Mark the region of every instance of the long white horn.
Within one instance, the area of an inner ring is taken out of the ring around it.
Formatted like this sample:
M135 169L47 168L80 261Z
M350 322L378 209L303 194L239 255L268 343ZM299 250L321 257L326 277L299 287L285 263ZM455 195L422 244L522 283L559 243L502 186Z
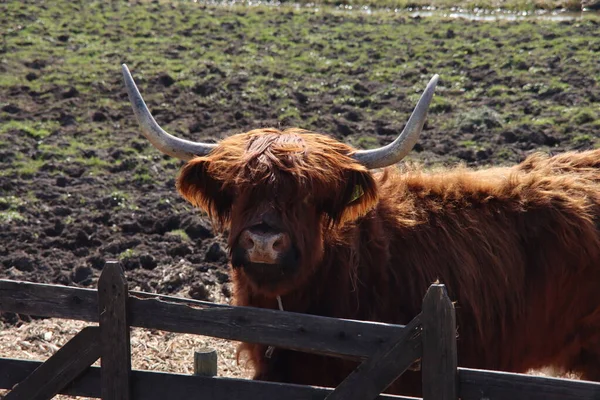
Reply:
M126 87L134 112L141 127L144 135L158 150L168 155L187 161L197 156L203 156L208 154L217 145L190 141L176 137L163 130L155 120L148 109L126 65L122 63L122 70Z
M381 168L394 164L402 160L412 149L416 143L422 130L433 95L439 78L438 73L432 77L409 119L405 127L398 137L392 142L385 146L375 149L357 151L353 154L353 158L365 166L370 169Z

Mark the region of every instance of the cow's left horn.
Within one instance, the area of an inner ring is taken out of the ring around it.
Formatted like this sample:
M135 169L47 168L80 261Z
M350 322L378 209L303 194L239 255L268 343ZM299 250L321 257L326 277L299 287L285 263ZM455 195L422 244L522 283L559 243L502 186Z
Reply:
M412 149L418 139L424 124L427 114L439 77L437 74L432 77L404 128L400 134L394 141L387 145L380 148L368 150L361 150L354 153L353 158L365 166L370 169L378 168L382 168L396 163L403 159Z
M122 70L126 87L134 112L141 127L144 135L157 149L166 154L186 161L190 160L196 156L203 156L208 154L217 145L190 141L176 137L163 130L155 120L148 109L126 65L122 63Z

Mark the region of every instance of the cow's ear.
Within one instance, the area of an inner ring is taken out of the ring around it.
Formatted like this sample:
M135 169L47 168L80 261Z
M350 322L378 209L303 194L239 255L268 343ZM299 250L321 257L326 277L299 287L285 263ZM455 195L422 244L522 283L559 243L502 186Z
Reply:
M197 157L188 162L181 170L177 182L177 189L185 199L193 205L205 211L213 221L217 222L222 227L229 223L233 198L231 191L223 182L212 177L209 172L210 159L206 157Z
M342 224L349 221L353 221L363 216L377 204L378 196L377 185L372 175L368 170L358 169L347 170L342 185L338 188L337 193L330 196L325 204L325 210L334 225Z

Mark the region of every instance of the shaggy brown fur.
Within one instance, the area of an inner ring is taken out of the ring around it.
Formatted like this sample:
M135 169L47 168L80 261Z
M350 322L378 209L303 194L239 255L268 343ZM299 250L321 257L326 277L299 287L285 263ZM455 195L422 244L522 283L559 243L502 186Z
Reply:
M580 373L584 379L600 380L600 150L549 157L537 153L515 167L472 170L460 167L426 173L417 168L389 169L373 174L351 159L352 148L324 136L299 130L279 131L270 129L253 131L225 139L210 155L194 159L184 167L177 183L184 198L206 211L222 227L230 228L230 245L259 208L272 207L280 212L286 228L303 254L301 271L291 282L268 289L258 287L247 279L242 269L232 271L237 305L277 309L276 295L281 295L285 310L318 315L405 324L420 312L422 299L429 285L437 279L447 286L450 297L457 302L459 366L519 372L548 365ZM244 344L256 369L255 379L329 386L335 386L357 365L351 362L276 348L271 359L265 358L265 346ZM420 395L419 373L407 372L389 388L389 392ZM365 194L354 200L357 187Z

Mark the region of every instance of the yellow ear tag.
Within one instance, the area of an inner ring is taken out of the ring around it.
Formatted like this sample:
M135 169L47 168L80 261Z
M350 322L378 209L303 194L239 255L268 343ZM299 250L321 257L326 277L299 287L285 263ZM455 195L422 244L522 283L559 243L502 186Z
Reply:
M352 195L351 199L349 202L349 204L360 198L364 193L364 191L361 185L355 185Z

